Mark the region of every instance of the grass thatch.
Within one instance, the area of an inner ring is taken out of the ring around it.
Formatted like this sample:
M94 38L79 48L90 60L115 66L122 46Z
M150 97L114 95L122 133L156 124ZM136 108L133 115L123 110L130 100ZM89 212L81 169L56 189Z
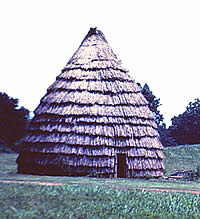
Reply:
M93 175L98 174L111 177L117 176L117 168L119 165L117 158L118 154L126 154L126 170L124 176L129 177L144 177L148 175L155 177L163 176L164 167L162 162L163 158L162 150L163 148L159 140L157 129L154 119L153 113L149 110L147 101L141 93L141 89L122 66L120 62L107 42L102 32L96 29L91 29L81 44L79 48L69 61L56 80L48 89L46 94L35 111L35 116L32 121L23 142L23 148L17 161L19 166L19 172L39 174L86 175ZM62 164L61 160L66 162Z

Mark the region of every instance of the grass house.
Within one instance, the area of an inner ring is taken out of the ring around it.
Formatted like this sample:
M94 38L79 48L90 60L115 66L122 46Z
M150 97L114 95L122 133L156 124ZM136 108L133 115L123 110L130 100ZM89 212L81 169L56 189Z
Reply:
M160 141L153 113L149 110L147 101L141 93L141 89L123 67L106 40L102 32L95 28L90 28L88 33L75 53L61 72L57 77L55 82L49 87L46 94L41 100L39 105L34 112L35 114L32 120L22 143L21 151L17 159L18 169L19 173L46 175L91 176L114 177L144 177L148 176L159 177L163 175L164 168L163 163L163 155L162 151L163 147Z

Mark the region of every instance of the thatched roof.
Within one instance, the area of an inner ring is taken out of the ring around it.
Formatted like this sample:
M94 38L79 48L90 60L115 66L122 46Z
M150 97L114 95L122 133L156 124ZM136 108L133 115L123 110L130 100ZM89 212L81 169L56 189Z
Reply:
M66 175L84 175L97 173L109 176L116 176L117 154L126 154L126 177L131 175L142 177L150 174L155 177L162 176L164 167L162 162L163 158L162 151L163 147L160 142L153 113L149 110L147 101L142 94L140 88L128 73L123 67L107 42L102 32L92 27L78 49L61 72L57 77L55 82L48 89L46 94L35 111L35 117L33 118L24 140L22 150L18 159L19 172L52 174L50 170L52 168L59 173L58 165L54 162L58 157L67 160L67 164L61 167L65 170ZM34 166L37 167L34 171Z

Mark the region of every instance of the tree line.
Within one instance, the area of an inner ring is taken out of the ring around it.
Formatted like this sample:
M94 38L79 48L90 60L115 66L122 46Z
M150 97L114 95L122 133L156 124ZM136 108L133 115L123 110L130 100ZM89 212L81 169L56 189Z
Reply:
M141 87L142 93L149 103L148 106L155 116L155 119L162 144L165 146L171 146L189 144L200 144L200 99L198 98L188 104L185 111L177 116L174 116L171 120L172 124L167 128L164 122L164 118L159 110L160 102L160 98L157 98L150 89L150 87L146 84L142 87L139 83L137 84ZM23 107L18 107L19 100L8 96L6 93L0 93L0 146L11 148L17 151L21 140L24 135L30 121L29 114L29 110Z
M163 145L166 146L184 145L187 144L199 144L200 142L200 99L198 98L188 104L185 111L177 116L174 116L171 120L172 124L167 128L166 129L166 124L162 121L164 121L164 117L163 116L159 110L159 106L161 105L160 100L160 98L157 98L150 89L148 85L146 83L143 87L139 84L142 90L142 93L149 103L148 105L150 109L154 114L155 116L155 120L158 127L158 131L160 136L160 139Z

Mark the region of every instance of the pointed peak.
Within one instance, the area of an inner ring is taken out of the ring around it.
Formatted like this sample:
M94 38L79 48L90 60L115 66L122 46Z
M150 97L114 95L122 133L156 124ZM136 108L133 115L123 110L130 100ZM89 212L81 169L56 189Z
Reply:
M88 33L89 37L90 36L94 34L97 34L97 30L98 32L97 27L93 28L91 27Z
M129 72L121 66L122 64L121 60L119 60L117 56L109 45L103 33L95 27L96 28L91 27L89 31L81 43L79 47L75 53L73 55L62 71L63 72L67 69L75 68L79 67L83 69L100 69L98 68L105 69L110 68L117 69L124 72Z
M84 40L92 36L93 35L97 35L103 40L107 43L107 40L106 40L104 35L102 31L98 30L97 27L93 28L92 26L89 31Z

